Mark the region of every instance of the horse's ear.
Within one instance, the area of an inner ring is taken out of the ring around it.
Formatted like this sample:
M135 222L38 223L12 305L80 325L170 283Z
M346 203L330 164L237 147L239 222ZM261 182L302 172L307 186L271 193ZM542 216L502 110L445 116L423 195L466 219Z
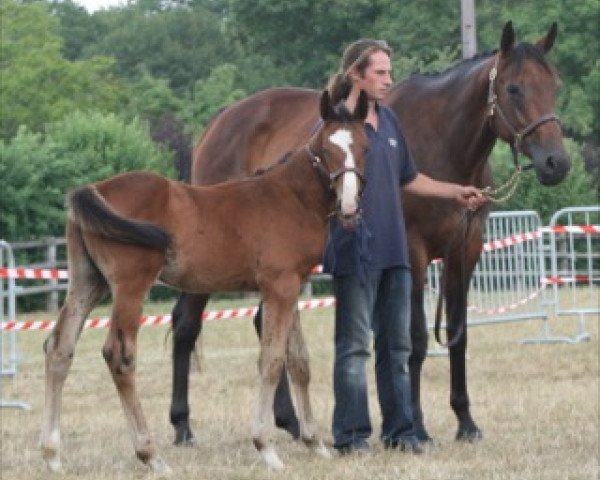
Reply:
M361 90L359 96L358 100L353 113L353 118L364 122L367 116L368 112L368 97L367 93L363 90Z
M515 33L513 28L512 21L508 21L504 27L501 40L501 45L500 49L503 54L507 54L511 51L514 46L515 40Z
M328 90L324 90L321 96L320 103L320 110L321 118L325 121L329 120L333 120L337 118L336 112L331 104L330 96Z
M554 22L545 36L538 41L536 45L546 54L552 47L555 41L557 34L557 24L558 23Z

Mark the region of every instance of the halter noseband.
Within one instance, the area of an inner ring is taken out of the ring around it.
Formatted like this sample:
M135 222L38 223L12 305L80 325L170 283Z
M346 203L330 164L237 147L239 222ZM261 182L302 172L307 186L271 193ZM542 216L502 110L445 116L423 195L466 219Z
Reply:
M325 163L321 159L321 158L312 151L308 143L305 148L309 155L309 160L311 164L326 181L330 190L334 190L334 183L339 177L347 173L354 173L360 180L363 186L366 182L363 175L361 173L357 168L353 168L343 167L333 172L330 171Z
M331 173L325 162L323 162L321 158L313 152L309 144L307 144L305 148L308 154L309 161L327 190L331 194L335 194L335 183L337 179L347 173L354 173L360 181L363 187L358 191L359 199L366 183L364 176L355 168L343 167ZM337 215L341 215L339 198L334 209L327 217L331 217ZM359 219L361 216L361 211L359 208L352 217Z
M560 122L558 116L553 112L543 115L519 131L513 126L504 113L497 101L496 89L495 82L497 75L498 56L496 55L494 65L489 73L489 81L487 105L488 105L488 119L492 120L496 111L498 112L498 116L505 124L513 136L513 141L510 145L513 156L513 161L517 170L529 169L533 166L521 167L518 160L518 156L522 151L521 147L524 138L540 126L550 121Z

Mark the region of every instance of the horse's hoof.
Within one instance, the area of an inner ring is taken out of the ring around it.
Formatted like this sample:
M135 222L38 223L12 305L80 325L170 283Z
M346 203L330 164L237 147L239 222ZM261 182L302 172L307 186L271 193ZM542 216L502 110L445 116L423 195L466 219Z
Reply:
M156 478L167 478L172 475L172 471L168 464L159 456L156 456L148 461L148 465L155 479Z
M191 430L187 427L179 427L181 428L176 428L175 439L173 443L176 446L196 446L197 444L196 440Z
M294 414L294 416L282 418L276 417L275 419L275 423L277 427L288 432L294 439L294 440L298 440L300 437L300 430L299 423L297 419Z
M275 450L271 445L262 449L260 453L264 461L268 468L274 470L279 471L285 468L283 463L280 459Z
M475 443L481 441L483 438L483 433L479 428L475 427L474 429L462 429L457 432L455 439L458 441L470 443Z

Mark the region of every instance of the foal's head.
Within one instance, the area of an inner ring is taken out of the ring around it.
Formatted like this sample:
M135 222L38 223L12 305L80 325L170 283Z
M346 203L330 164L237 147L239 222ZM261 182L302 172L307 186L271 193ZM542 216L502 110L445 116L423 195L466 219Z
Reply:
M309 149L313 155L317 164L321 164L329 177L330 187L336 194L336 214L345 228L354 228L359 220L359 200L363 190L367 141L364 125L368 109L368 102L366 93L361 91L356 107L351 114L343 105L333 105L326 89L321 96L320 111L323 125L310 142Z

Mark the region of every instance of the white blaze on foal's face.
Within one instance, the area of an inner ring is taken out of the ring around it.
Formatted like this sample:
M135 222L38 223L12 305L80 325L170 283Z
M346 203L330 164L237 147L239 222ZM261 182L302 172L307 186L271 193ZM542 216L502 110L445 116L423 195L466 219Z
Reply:
M358 207L357 201L358 195L358 185L356 173L352 172L349 174L343 174L342 183L342 194L340 199L342 215L353 215L356 211ZM345 155L344 165L345 169L352 169L356 168L354 156L350 148L352 144L352 136L349 130L339 129L328 138L331 142L341 148Z

